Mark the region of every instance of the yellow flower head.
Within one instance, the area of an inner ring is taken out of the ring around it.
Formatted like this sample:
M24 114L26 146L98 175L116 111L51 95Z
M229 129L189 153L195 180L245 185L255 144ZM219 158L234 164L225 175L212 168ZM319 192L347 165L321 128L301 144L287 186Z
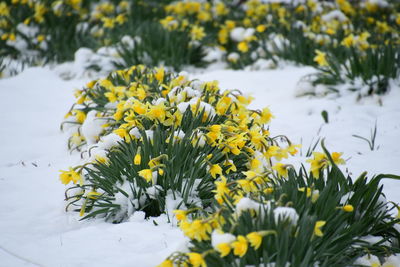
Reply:
M315 58L314 56L314 60L317 64L318 62L318 65L322 67L326 66L330 66L329 65L326 59L326 53L323 52L319 50L315 50L316 54Z
M83 183L83 179L80 174L75 171L71 168L70 167L68 171L66 171L60 170L61 174L60 175L60 179L62 183L66 185L67 184L71 182L72 181L75 185L78 181L81 185Z
M75 117L77 122L81 124L85 121L86 117L86 114L82 111L78 110L74 110L71 112L75 113Z
M220 254L221 257L225 257L226 256L230 253L231 249L231 248L230 244L226 243L221 243L217 245L217 250Z
M343 211L348 212L353 212L354 211L354 207L351 205L349 204L342 207Z
M160 83L163 81L165 73L164 72L164 68L162 67L160 68L156 68L155 71L156 69L156 73L154 75L157 81Z
M215 179L217 175L222 175L222 168L217 164L215 164L211 166L209 170L210 173L213 178Z
M153 181L152 180L152 175L153 177L151 169L144 169L138 172L139 176L143 177L147 182Z
M342 40L341 44L344 46L349 48L350 47L355 45L354 35L352 34L349 35Z
M253 249L258 249L261 245L263 236L259 233L257 232L253 232L246 235L246 236L249 241L251 246L255 248Z
M174 210L173 213L174 213L177 220L180 221L186 220L187 211L183 210Z
M281 163L276 163L272 168L272 169L277 171L279 175L286 178L288 175L288 165Z
M164 122L166 115L166 108L164 105L164 103L161 103L161 104L153 106L151 106L147 114L146 115L152 120L157 120L162 123L163 122Z
M206 34L203 27L195 26L193 26L190 33L191 39L194 40L200 41L201 40L206 36Z
M173 263L172 261L167 259L167 260L164 261L159 265L156 267L173 267Z
M247 42L243 41L241 42L237 45L237 49L241 52L244 53L248 52L249 48L249 46L248 46Z
M129 135L126 129L124 128L119 128L115 130L112 132L116 134L122 138L128 137Z
M134 164L136 165L140 165L141 163L141 157L140 153L137 153L134 158Z
M205 267L207 266L205 261L202 255L201 254L192 252L193 253L187 253L187 254L189 258L189 263L194 267Z
M317 221L315 224L314 231L314 235L319 236L317 237L322 237L323 235L323 233L321 229L326 223L326 221Z
M328 164L328 160L325 154L323 153L317 152L313 152L314 159L308 159L307 162L311 163L311 171L314 177L314 178L318 179L319 177L320 170L324 169L327 165Z
M259 25L256 27L256 31L260 33L264 32L266 30L266 26L264 25Z
M252 170L256 170L260 167L261 163L260 160L259 160L255 158L253 158L250 162L250 169Z
M262 124L264 124L269 123L272 118L274 118L274 117L269 108L265 107L267 108L264 108L261 112L260 121L258 121Z
M333 160L335 164L345 164L344 158L343 160L341 157L341 156L343 153L334 152L332 153L331 154L332 160Z
M248 249L248 244L247 240L244 236L240 235L239 234L236 241L232 243L232 246L234 250L234 255L241 257L243 257L246 253Z

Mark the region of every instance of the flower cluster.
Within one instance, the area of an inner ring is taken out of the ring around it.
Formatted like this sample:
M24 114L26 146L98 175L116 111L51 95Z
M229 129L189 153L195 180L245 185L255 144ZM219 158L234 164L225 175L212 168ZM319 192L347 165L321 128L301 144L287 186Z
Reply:
M227 62L234 68L241 68L252 63L255 68L276 66L278 58L290 60L309 65L319 66L324 74L337 82L348 81L358 83L357 79L361 79L363 85L367 85L376 93L386 92L387 82L384 78L397 78L399 66L397 52L387 51L392 49L398 51L399 43L400 16L396 11L398 7L398 3L384 1L356 1L338 0L333 3L326 1L293 1L290 5L286 1L269 3L261 0L241 1L239 5L227 3L229 1L201 2L194 1L174 2L166 7L167 16L159 22L168 30L183 30L191 32L193 41L200 42L212 47L216 47L222 51ZM388 64L392 68L383 70ZM381 60L386 57L394 60Z
M112 47L117 61L123 64L118 67L126 67L138 64L158 65L164 64L180 70L183 65L191 64L201 66L213 60L224 60L233 68L243 68L247 66L258 69L275 67L281 59L317 67L320 71L312 80L313 85L326 84L324 93L340 90L337 84L351 84L350 89L357 89L364 94L383 93L389 89L389 80L397 77L400 69L399 50L400 15L395 11L399 9L399 3L373 0L354 2L339 0L326 2L320 1L269 2L258 0L240 1L236 4L229 1L176 1L172 2L142 1L54 1L50 7L43 1L28 1L1 2L2 11L0 15L0 48L4 53L21 59L26 64L37 64L54 60L61 61L72 59L75 51L84 46L95 50L103 46ZM77 43L66 42L75 38ZM318 93L314 91L305 93Z
M253 110L246 108L253 98L241 94L238 90L220 90L217 81L205 82L189 79L186 73L175 74L167 72L162 68L151 69L140 65L111 73L107 78L89 82L85 88L76 92L77 101L68 113L62 127L70 132L69 145L71 149L83 150L83 164L70 170L80 175L79 182L66 192L69 204L78 205L82 214L104 214L117 221L124 219L137 209L144 210L149 214L159 214L165 211L171 215L172 211L165 208L183 206L194 208L209 207L214 196L220 203L224 202L227 183L237 183L237 191L233 197L256 191L268 184L270 180L286 177L290 166L279 162L297 153L298 146L293 144L283 135L271 137L267 126L273 116L269 109ZM89 198L86 193L95 191L100 194L95 198ZM212 188L217 178L216 189ZM67 179L61 178L64 183Z
M1 53L9 55L13 58L20 56L22 61L27 64L37 64L54 60L61 61L72 59L75 51L82 46L95 50L103 46L115 48L120 43L124 46L114 53L116 58L122 59L123 67L139 64L155 65L162 64L179 69L184 65L191 64L200 66L213 60L224 60L233 68L242 68L249 66L256 69L275 67L280 59L289 60L319 68L320 72L312 82L318 84L336 85L342 83L352 83L351 88L355 88L368 94L386 92L389 86L389 79L397 78L400 67L399 52L400 38L400 26L399 3L395 1L377 1L373 0L359 1L340 0L332 1L275 1L271 2L259 0L237 1L218 0L212 1L121 1L78 1L67 0L53 1L49 6L46 1L18 0L1 2L0 23L0 45Z
M191 240L186 252L174 252L158 266L237 266L315 266L321 264L328 266L348 266L352 264L359 264L365 266L381 266L380 257L386 265L398 262L399 256L393 255L398 249L399 219L390 214L390 208L378 186L379 181L384 176L372 178L369 183L364 173L353 185L351 178L345 178L335 163L343 163L339 153L328 153L324 147L324 153L315 154L311 161L312 170L318 162L319 175L307 175L302 168L297 174L292 168L289 172L287 179L276 179L265 173L259 179L265 183L258 183L253 190L245 190L237 180L228 180L222 176L214 183L223 201L216 201L212 212L197 213L190 209L174 211L182 232ZM373 250L373 255L368 254Z
M151 10L152 16L157 16L158 10L162 9L162 6L155 6L147 1L107 1L92 0L88 1L74 0L59 0L55 1L39 0L14 0L0 2L0 53L6 56L0 63L5 74L12 71L11 62L17 62L14 64L31 65L43 64L49 62L61 62L73 59L76 51L83 46L95 50L103 46L108 46L118 43L124 35L135 36L137 26L136 21L142 21L144 17L148 16L146 10ZM135 15L131 14L134 9Z

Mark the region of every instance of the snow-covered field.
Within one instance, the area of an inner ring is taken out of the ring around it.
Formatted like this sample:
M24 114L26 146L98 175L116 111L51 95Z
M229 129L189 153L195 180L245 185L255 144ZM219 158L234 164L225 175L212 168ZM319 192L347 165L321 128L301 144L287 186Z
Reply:
M185 240L179 229L167 223L164 216L145 221L138 212L127 223L111 224L96 220L80 222L77 214L64 212L64 188L58 178L59 170L75 164L79 159L79 153L70 154L66 145L67 137L59 131L59 127L64 115L74 101L73 90L85 84L88 79L63 80L53 71L47 68L30 68L15 77L0 80L0 98L2 103L0 107L0 138L2 142L0 150L0 267L35 266L57 267L78 266L156 266L168 255L184 244ZM295 143L303 145L302 154L292 159L291 163L298 165L305 160L305 153L310 144L319 137L324 137L327 148L331 151L343 152L348 164L344 167L356 177L365 170L370 174L385 173L400 174L400 146L398 142L400 135L400 87L392 88L392 92L380 98L366 98L357 103L353 94L337 98L295 98L296 84L302 76L314 72L313 68L289 66L279 70L257 71L210 70L191 76L205 80L218 80L223 88L239 89L246 93L251 93L255 99L251 107L258 108L269 106L275 116L271 126L271 134L285 134ZM385 180L383 189L389 200L400 203L400 181ZM371 151L367 143L351 135L359 135L368 138L376 120L377 124L376 150ZM325 123L321 115L322 110L328 111L329 123Z

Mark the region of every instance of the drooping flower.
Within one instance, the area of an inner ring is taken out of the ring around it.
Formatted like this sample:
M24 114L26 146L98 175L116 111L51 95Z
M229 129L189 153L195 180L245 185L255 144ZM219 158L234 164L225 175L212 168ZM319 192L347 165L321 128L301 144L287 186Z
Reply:
M138 172L139 176L143 177L147 182L153 181L152 180L153 174L151 169L144 169Z
M256 232L252 232L246 235L246 236L249 241L251 246L255 248L253 249L258 249L261 245L263 236L260 233Z
M221 257L225 257L226 256L230 253L231 249L231 248L230 244L226 243L221 243L216 246L217 251L219 252Z
M210 167L209 171L212 177L215 179L217 175L222 175L222 169L218 164L214 164Z
M177 220L179 221L186 220L187 211L183 210L174 210L173 213L174 213Z
M279 175L286 178L287 176L288 178L288 166L290 166L282 163L277 163L271 168L274 170L276 170Z
M246 253L248 249L248 244L247 240L244 236L240 235L239 234L236 241L232 243L232 246L234 250L234 255L236 255L240 257L243 257Z
M331 153L331 155L332 159L335 164L345 164L344 158L343 160L341 157L341 155L344 153L335 152Z
M66 185L67 184L71 182L71 180L74 184L78 183L76 182L83 183L83 179L81 175L77 172L71 168L70 167L68 171L66 171L60 170L61 174L60 175L60 179L62 183Z

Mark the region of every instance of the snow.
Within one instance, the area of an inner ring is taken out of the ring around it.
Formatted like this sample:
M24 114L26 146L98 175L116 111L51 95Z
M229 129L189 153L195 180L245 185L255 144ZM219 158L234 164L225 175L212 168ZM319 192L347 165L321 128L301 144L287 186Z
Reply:
M282 221L287 220L294 226L297 224L299 217L295 209L294 208L286 207L278 207L273 210L275 222L277 225L279 221Z
M329 22L336 19L337 20L341 22L344 22L348 20L348 19L344 13L339 10L333 10L328 13L321 16L321 19L324 21Z
M236 211L239 215L244 211L250 210L259 211L259 210L261 206L260 204L249 198L245 197L244 197L240 199L236 205Z
M142 213L135 213L127 223L111 224L99 220L79 221L79 215L73 212L65 213L64 193L65 187L58 179L59 170L72 166L81 160L78 152L70 153L67 149L67 136L59 131L60 123L74 101L73 92L88 82L87 76L75 74L75 79L67 81L60 79L60 71L43 68L29 68L17 76L0 80L0 123L0 138L3 142L0 151L0 266L49 266L118 266L155 266L171 253L185 246L186 240L175 224L170 224L167 215L145 221ZM238 89L256 98L249 108L269 107L275 116L271 124L271 135L285 134L296 144L303 144L300 155L284 162L299 166L300 162L305 162L305 154L309 146L319 137L324 137L327 148L331 151L343 152L347 163L343 168L357 177L365 170L371 175L381 173L400 174L400 148L398 141L400 134L400 88L395 86L388 94L381 97L368 97L358 101L355 94L347 94L340 97L327 96L322 98L310 97L295 97L297 82L305 75L315 72L313 68L286 66L275 70L241 71L209 69L203 72L190 73L189 77L209 81L218 80L221 88ZM384 180L384 191L389 201L400 202L400 181ZM371 151L367 143L352 136L359 135L368 138L376 120L377 125L376 149ZM120 139L113 135L103 139L104 147L111 146ZM324 110L328 113L329 122L325 123L321 115Z

